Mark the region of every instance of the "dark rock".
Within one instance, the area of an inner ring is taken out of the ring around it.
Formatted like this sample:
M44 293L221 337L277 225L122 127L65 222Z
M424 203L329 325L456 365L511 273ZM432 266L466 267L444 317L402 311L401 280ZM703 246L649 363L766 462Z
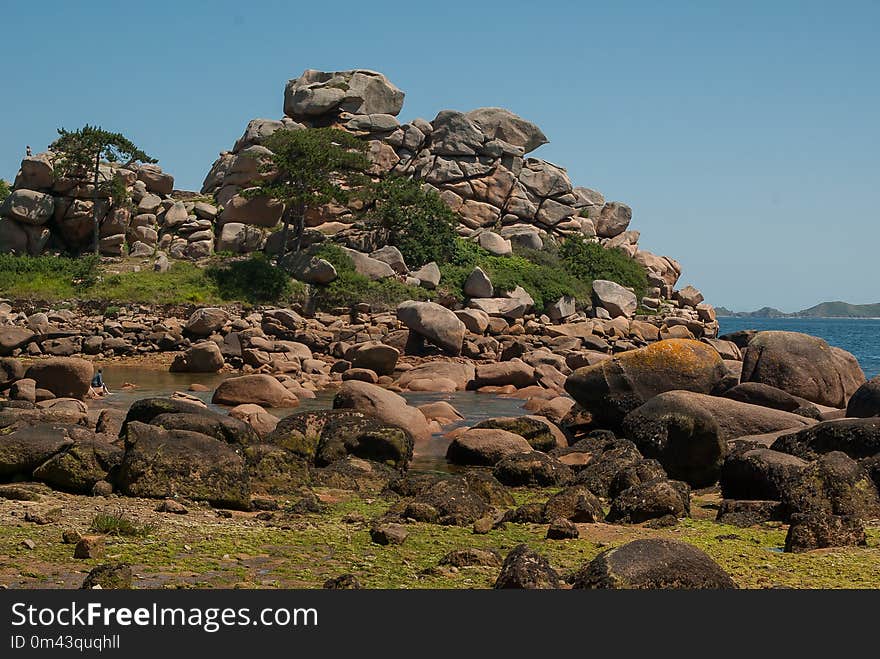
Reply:
M5 358L0 358L0 390L8 388L14 382L23 378L26 370L23 363L19 360L14 358Z
M103 558L105 551L105 543L104 536L98 535L88 535L81 537L74 547L74 552L73 557L77 559L98 559Z
M846 417L863 418L875 417L880 416L880 375L861 385L851 397L848 402L846 412ZM2 368L0 368L0 375L2 375Z
M623 491L614 498L606 519L610 522L636 524L670 515L676 518L684 517L690 515L690 492L687 485L679 481L669 481L664 479L641 483Z
M579 531L576 525L567 519L559 518L550 523L546 536L547 539L563 540L568 539L575 539L579 537Z
M764 448L756 448L743 451L737 451L728 456L722 468L720 482L723 496L728 499L782 500L781 486L807 467L808 463L794 456Z
M507 511L503 517L503 522L540 524L544 522L544 512L545 504L537 502L532 502Z
M494 567L501 566L502 563L500 554L496 551L476 548L469 548L450 551L439 562L440 565L447 565L459 568L477 566L485 566Z
M28 479L36 468L78 440L94 439L94 434L81 426L57 424L38 424L25 427L5 435L0 434L0 478L9 479L15 477Z
M603 521L604 515L601 503L586 485L576 485L567 488L553 495L544 505L541 511L541 521L548 523L560 518L579 523L594 523Z
M615 475L609 487L608 494L609 498L613 498L623 491L631 487L655 480L667 478L667 474L660 463L653 459L644 459L624 468Z
M361 589L362 585L356 575L348 573L349 574L343 574L333 578L331 578L324 582L323 587L325 589Z
M496 464L493 470L494 477L504 485L513 486L528 486L547 487L564 485L572 479L573 475L571 469L554 458L539 451L509 455Z
M167 431L159 427L133 421L126 424L125 453L115 482L123 493L129 496L160 498L177 495L193 500L204 500L216 505L242 509L249 509L250 491L245 460L229 444L195 432L180 430Z
M131 568L128 564L122 563L112 563L97 566L90 571L84 580L81 589L88 590L98 587L103 590L131 589L133 576Z
M739 500L725 499L721 504L716 517L716 522L741 527L748 527L768 521L784 521L785 517L782 505L779 501L745 500Z
M867 543L863 521L857 517L850 516L830 515L824 513L792 514L791 523L785 541L785 552L799 553L828 547L865 546Z
M516 547L506 556L499 575L493 588L500 589L560 589L561 583L558 574L549 564L546 558L529 548L526 544L521 544Z
M148 424L161 427L167 430L184 430L199 433L227 443L239 446L247 446L260 443L260 439L254 428L245 422L227 415L215 413L208 410L203 410L198 413L191 412L169 413L158 414Z
M780 484L781 500L789 514L818 512L836 515L849 515L865 519L871 519L880 516L880 498L876 487L862 466L841 452L831 452L794 474L791 478Z
M136 400L129 408L120 431L120 437L124 437L126 427L129 422L136 421L150 425L155 417L165 414L179 414L183 413L202 414L207 411L205 407L197 403L173 398L154 397Z
M296 491L300 486L309 482L310 476L309 464L305 459L280 447L267 444L256 444L246 448L244 452L252 491L270 494L285 494Z
M106 479L109 473L117 468L121 463L123 451L119 446L95 439L87 439L78 442L51 457L34 471L33 478L46 483L54 488L71 492L83 494L91 493L96 483Z
M817 458L819 455L833 451L842 451L856 460L880 454L880 418L876 418L842 419L823 422L789 435L780 436L772 445L772 449L788 453L809 460Z
M631 442L625 442L603 452L597 456L585 467L579 471L575 479L576 483L586 485L597 497L608 498L611 485L618 473L626 468L638 463L645 458Z
M619 547L606 550L578 571L573 582L573 589L597 588L606 589L735 589L736 585L727 573L705 553L689 544L680 541L660 539L643 539L630 542Z
M390 523L386 523L373 528L370 531L371 540L376 544L385 545L393 544L398 545L403 544L408 536L408 532L403 525Z
M289 513L298 515L322 513L326 510L326 506L318 499L316 495L312 493L308 493L292 504L288 509Z

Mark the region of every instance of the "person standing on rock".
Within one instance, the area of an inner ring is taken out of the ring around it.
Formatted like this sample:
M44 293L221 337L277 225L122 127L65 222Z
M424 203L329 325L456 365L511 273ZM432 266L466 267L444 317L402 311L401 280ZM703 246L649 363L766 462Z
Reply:
M91 394L95 397L101 397L105 395L110 394L109 390L103 380L102 369L99 368L92 379L91 386Z
M30 145L27 145L26 148L26 156L28 157L32 156L32 151Z

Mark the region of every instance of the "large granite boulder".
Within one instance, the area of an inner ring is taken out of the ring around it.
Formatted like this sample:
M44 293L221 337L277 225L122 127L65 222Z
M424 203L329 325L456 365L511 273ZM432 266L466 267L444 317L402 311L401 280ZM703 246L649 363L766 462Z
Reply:
M370 383L353 380L345 381L334 398L333 405L334 409L350 409L364 412L387 424L399 427L408 431L416 441L424 441L430 438L431 432L426 419L419 409L408 405L405 399L397 394Z
M77 358L52 358L33 363L26 371L25 377L35 381L37 389L44 389L53 393L56 397L83 400L87 397L94 372L94 368L91 362Z
M436 303L428 302L407 301L400 304L397 309L397 318L412 332L416 333L443 350L453 355L460 355L466 331L464 323L450 310Z
M297 406L299 402L297 396L284 387L276 378L265 374L255 374L236 377L226 379L218 386L213 395L212 402L216 404L235 406L242 404L256 404L270 408L289 408Z
M604 308L614 318L621 316L630 317L634 314L637 307L637 298L633 292L614 282L606 280L594 280L592 286L592 292L594 305Z
M759 382L773 386L814 403L840 408L845 407L849 399L865 381L865 376L855 359L850 353L830 346L823 339L796 332L764 331L758 333L749 343L744 354L742 376L742 382Z
M684 390L707 394L712 393L725 379L727 370L719 354L709 345L686 339L669 339L656 342L644 348L626 352L594 365L578 369L565 381L565 389L580 405L593 414L597 422L613 429L618 427L626 414L657 394L673 390Z
M729 441L738 437L761 434L789 428L802 428L813 422L799 415L722 398L684 391L671 391L658 395L627 415L623 422L624 435L632 440L645 456L657 459L672 478L682 480L697 488L710 485L718 479L722 463L727 454Z
M19 189L12 192L0 205L0 215L8 217L26 225L38 226L46 223L53 216L55 205L54 198L48 194L25 189Z
M383 74L367 70L353 70L334 72L323 72L315 70L306 70L300 77L289 81L286 86L284 100L284 114L298 121L308 121L324 115L346 112L357 114L386 114L396 116L402 108L404 93L396 87Z
M245 461L232 445L200 433L182 430L167 431L157 426L130 421L125 429L125 451L115 481L121 492L129 496L156 498L179 496L194 500L207 501L215 505L248 510L250 504L250 491Z
M549 141L538 126L503 108L491 107L485 107L466 112L465 116L476 124L488 139L497 139L523 149L523 153L529 153Z
M220 347L214 341L203 341L192 346L183 353L176 355L170 367L170 372L209 373L214 373L222 369L225 362Z

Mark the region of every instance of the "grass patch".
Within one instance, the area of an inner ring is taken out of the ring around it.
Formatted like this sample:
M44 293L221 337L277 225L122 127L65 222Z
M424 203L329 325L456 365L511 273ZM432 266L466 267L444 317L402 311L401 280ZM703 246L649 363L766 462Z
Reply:
M226 260L217 257L206 269L185 261L174 262L167 272L161 273L149 269L112 272L93 256L74 258L47 256L33 257L0 255L0 295L16 299L30 299L52 301L75 299L108 303L108 318L119 312L118 304L131 303L171 304L274 303L284 303L303 300L307 294L307 287L270 264L261 253L248 259Z
M99 513L94 517L90 526L90 530L99 533L107 535L131 537L145 537L150 535L155 532L156 527L152 525L139 525L130 519L121 511L116 513Z

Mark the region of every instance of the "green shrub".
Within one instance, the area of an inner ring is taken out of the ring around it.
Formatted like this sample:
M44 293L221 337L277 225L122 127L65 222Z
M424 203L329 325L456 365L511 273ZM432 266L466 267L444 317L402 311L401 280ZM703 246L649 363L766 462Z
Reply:
M103 316L106 318L114 319L118 317L121 311L120 306L111 305L104 308Z
M580 237L570 237L560 246L559 255L566 270L581 281L591 283L596 279L610 280L634 290L638 299L643 297L647 288L647 274L642 266L621 249L607 249L596 243L590 242Z
M456 253L449 263L441 264L441 285L450 295L463 298L463 286L473 268L479 266L489 275L497 294L511 291L518 286L524 288L535 301L536 307L541 308L565 295L570 295L585 302L590 296L589 285L566 272L559 260L552 252L525 250L511 256L494 256L471 241L456 239Z
M407 264L413 269L433 261L440 263L449 261L455 251L457 216L434 190L424 190L418 182L398 176L391 176L381 180L373 189L374 207L367 216L388 231L388 242L400 250Z
M252 303L274 303L288 298L292 292L291 278L284 270L273 265L269 261L262 253L256 253L248 259L234 261L209 267L205 274L215 282L219 295L225 299L246 301Z
M374 281L356 272L353 261L338 245L324 244L314 253L317 257L325 259L333 265L337 272L339 278L325 286L313 286L312 291L312 300L317 310L328 310L339 307L351 307L359 303L365 303L378 306L394 307L403 301L413 299L420 300L431 299L431 293L419 287L408 285L391 278Z
M11 192L9 183L2 179L0 179L0 203L7 198Z

